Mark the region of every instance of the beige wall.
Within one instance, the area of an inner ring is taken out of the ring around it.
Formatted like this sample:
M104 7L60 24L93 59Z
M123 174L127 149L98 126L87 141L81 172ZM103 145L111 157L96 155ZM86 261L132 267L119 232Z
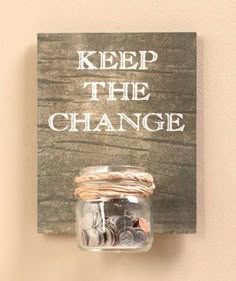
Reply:
M236 2L232 0L159 1L115 0L77 0L45 1L26 0L18 1L8 0L0 3L0 29L1 33L0 54L1 135L0 146L0 281L44 281L79 280L84 281L117 280L206 281L236 281L236 196L235 179L236 135L235 120L236 108L235 75L235 52L236 44L235 23ZM198 31L198 202L198 235L157 235L153 248L149 253L132 255L94 254L78 251L73 237L37 235L36 230L36 32L104 32L133 31Z

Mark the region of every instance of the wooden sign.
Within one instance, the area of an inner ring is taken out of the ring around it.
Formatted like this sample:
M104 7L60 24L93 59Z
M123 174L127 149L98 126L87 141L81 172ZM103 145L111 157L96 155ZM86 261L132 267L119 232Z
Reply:
M57 34L38 34L38 233L74 233L74 209L76 201L73 194L75 186L73 182L81 168L88 166L115 165L132 165L145 167L155 178L156 188L153 196L155 231L159 233L192 233L196 231L196 33L82 33L78 34L68 33Z

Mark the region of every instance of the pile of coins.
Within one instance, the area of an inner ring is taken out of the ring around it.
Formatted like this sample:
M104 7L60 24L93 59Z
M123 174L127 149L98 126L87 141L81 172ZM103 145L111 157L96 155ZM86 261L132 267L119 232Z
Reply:
M81 225L80 234L81 242L83 246L94 247L134 247L139 247L145 244L149 234L150 228L149 224L146 219L142 218L134 218L133 216L125 215L104 217L100 212L91 212L85 213L81 220Z

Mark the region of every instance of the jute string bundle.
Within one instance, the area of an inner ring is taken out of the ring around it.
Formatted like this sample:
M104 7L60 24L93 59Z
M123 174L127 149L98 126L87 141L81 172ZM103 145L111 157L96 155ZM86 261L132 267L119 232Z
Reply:
M153 177L149 173L141 172L112 172L100 173L85 175L80 176L75 178L75 182L79 185L75 190L75 196L76 196L84 200L90 200L106 198L114 198L118 197L129 196L146 197L152 194L155 188Z

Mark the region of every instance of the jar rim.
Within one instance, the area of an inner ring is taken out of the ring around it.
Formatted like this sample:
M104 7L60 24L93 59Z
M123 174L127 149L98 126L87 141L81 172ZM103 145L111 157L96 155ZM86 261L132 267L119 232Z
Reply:
M80 170L80 175L86 175L99 173L116 172L126 171L139 172L145 172L145 167L136 166L128 165L106 165L102 166L89 166L85 167Z

